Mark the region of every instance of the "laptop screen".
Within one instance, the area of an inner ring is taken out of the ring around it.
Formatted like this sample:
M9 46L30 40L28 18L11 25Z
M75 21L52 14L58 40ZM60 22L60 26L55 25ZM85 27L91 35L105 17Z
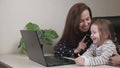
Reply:
M32 30L21 30L22 37L25 44L25 46L27 50L27 54L29 58L30 59L45 66L56 66L61 65L74 64L74 61L72 60L67 59L62 57L50 56L44 56L43 49L41 47L40 40L39 40L37 32Z
M36 31L30 30L21 30L21 34L24 42L25 44L25 46L27 50L27 54L29 58L30 59L41 64L46 65L47 65L45 61L44 55L42 50L41 47L39 39Z

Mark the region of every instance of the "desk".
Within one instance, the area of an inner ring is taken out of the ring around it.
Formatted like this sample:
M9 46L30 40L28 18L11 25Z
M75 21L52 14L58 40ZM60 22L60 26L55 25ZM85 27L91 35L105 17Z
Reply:
M46 67L39 64L30 60L29 59L27 56L28 55L18 54L7 54L3 55L0 55L0 61L11 66L13 68L118 68L120 67L107 66L108 65L96 66L91 67L87 66L78 66L74 64L70 65L57 66L51 67Z

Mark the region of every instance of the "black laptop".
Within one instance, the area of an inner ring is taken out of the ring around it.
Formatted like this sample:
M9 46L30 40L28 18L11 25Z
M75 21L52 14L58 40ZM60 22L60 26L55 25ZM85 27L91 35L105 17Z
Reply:
M44 56L44 53L42 47L41 49L40 41L38 37L38 35L36 31L30 30L22 30L20 31L22 36L22 37L25 44L25 46L27 50L27 54L29 58L30 60L31 58L31 60L43 65L48 67L53 66L66 65L70 64L74 64L75 62L73 60L62 57L50 56Z

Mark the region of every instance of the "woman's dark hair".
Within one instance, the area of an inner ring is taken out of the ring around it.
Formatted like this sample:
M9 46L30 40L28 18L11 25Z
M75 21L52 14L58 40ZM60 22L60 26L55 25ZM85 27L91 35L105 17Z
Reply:
M60 40L60 41L64 41L63 40L68 44L73 47L76 47L78 44L80 40L78 40L79 37L82 32L80 31L79 26L80 21L82 12L85 10L88 10L90 15L91 20L92 19L92 15L91 10L86 4L82 3L78 3L74 5L73 5L70 10L67 16L66 22L62 37Z

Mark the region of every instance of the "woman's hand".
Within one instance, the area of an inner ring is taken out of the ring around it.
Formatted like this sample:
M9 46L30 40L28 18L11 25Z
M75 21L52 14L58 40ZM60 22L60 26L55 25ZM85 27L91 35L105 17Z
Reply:
M74 60L77 65L79 65L83 66L84 64L84 58L81 57L79 53L78 55L79 57Z
M111 58L110 56L109 63L109 64L115 66L120 65L120 55L116 54L114 54Z
M80 41L78 46L74 51L74 53L79 53L80 51L85 49L86 47L86 43L84 41L86 37L87 36L84 36L81 42Z

